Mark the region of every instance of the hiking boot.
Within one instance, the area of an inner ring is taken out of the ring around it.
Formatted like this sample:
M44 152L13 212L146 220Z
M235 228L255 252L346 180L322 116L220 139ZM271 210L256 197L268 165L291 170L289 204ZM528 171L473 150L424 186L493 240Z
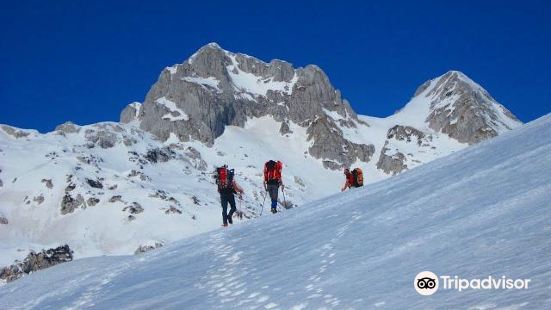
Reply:
M227 217L229 218L227 219L229 224L233 224L233 221L231 217Z
M271 212L275 214L276 212L277 214L277 209L275 208L271 208Z

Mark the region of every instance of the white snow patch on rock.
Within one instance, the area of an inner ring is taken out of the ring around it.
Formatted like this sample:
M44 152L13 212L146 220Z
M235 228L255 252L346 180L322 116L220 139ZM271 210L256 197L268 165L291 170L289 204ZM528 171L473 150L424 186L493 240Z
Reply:
M174 102L169 100L164 97L162 97L158 99L157 98L156 102L166 107L170 112L162 116L163 119L167 119L171 121L178 121L182 120L186 121L189 120L189 116L182 110L176 106Z
M298 80L298 76L295 74L290 82L280 81L274 81L272 77L267 77L265 78L257 76L251 73L245 72L239 68L237 58L233 55L228 53L228 57L232 60L232 64L227 67L228 74L230 75L234 87L236 91L247 93L253 96L266 96L268 91L275 91L284 93L288 95L292 94L293 87Z

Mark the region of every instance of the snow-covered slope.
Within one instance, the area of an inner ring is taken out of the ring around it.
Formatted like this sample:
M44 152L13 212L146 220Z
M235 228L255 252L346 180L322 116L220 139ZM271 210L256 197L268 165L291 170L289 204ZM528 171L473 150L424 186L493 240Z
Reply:
M227 229L221 229L177 242L142 256L92 258L76 261L42 271L0 288L0 308L82 308L86 307L148 309L152 308L195 309L290 309L405 308L546 309L551 308L550 288L551 218L551 114L521 128L364 189L335 195L280 215L258 219ZM458 276L467 279L505 276L514 279L531 279L529 288L519 290L440 290L431 297L419 296L413 288L414 276L425 269L440 275Z
M219 227L221 220L219 200L211 173L217 165L228 164L237 171L236 181L245 189L244 200L237 205L247 219L261 215L264 196L262 184L262 166L267 159L276 158L285 161L284 178L287 205L299 206L307 202L338 192L342 182L340 172L324 169L322 163L305 153L308 146L304 144L306 133L302 128L293 126L294 134L289 136L275 135L267 142L265 137L278 130L279 124L269 117L249 120L245 128L230 126L211 148L197 142L179 143L162 142L131 124L103 123L80 127L67 123L49 134L40 134L35 131L12 129L19 133L19 139L0 128L0 202L0 216L8 222L0 225L0 267L10 265L16 260L22 260L28 253L67 244L75 251L75 258L106 255L132 254L141 246L164 244Z
M178 153L162 145L150 135L130 126L122 126L111 122L81 127L67 124L65 129L42 135L35 132L19 131L29 135L17 139L0 130L0 162L2 186L0 190L0 215L8 221L0 227L0 266L10 265L16 259L22 259L32 250L57 247L62 244L69 244L78 257L133 253L139 246L172 241L207 230L218 224L219 209L213 207L215 199L211 197L212 187L210 177L199 168L207 165L194 155L190 149L176 149Z

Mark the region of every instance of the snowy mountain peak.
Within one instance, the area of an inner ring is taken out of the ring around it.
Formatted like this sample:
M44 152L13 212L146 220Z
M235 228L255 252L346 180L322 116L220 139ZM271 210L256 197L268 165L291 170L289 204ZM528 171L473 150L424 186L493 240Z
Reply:
M268 116L280 123L280 129L270 134L275 135L287 134L283 128L293 123L306 129L319 116L333 115L327 120L342 127L353 128L361 123L347 101L341 98L341 93L333 87L327 76L319 67L312 65L302 68L294 68L290 63L279 60L272 60L268 63L248 55L226 51L216 45L209 44L201 48L185 62L168 68L162 72L158 80L150 90L140 108L129 104L121 114L121 122L128 123L136 120L141 129L152 133L164 141L172 137L182 142L197 141L210 146L224 133L227 126L237 126L243 128L248 120ZM337 148L324 148L323 152L309 150L310 155L322 160L332 161L331 167L340 167L351 164L359 158L355 152L347 152L343 155ZM342 140L342 132L333 131L329 134L341 135L332 140Z
M522 124L510 111L496 101L483 87L461 72L452 70L437 78L427 81L418 88L413 98L400 113L417 114L416 120L419 126L419 117L425 118L421 122L428 124L429 128L441 132L462 143L472 144L495 136L506 131L516 128Z
M214 42L211 42L205 45L205 47L208 47L218 49L222 49L220 45L218 43Z
M450 71L445 74L435 79L436 83L434 87L432 92L427 95L439 95L443 93L447 96L450 96L449 92L453 92L455 91L459 93L470 92L482 92L489 96L488 92L478 84L471 79L463 73L458 71Z

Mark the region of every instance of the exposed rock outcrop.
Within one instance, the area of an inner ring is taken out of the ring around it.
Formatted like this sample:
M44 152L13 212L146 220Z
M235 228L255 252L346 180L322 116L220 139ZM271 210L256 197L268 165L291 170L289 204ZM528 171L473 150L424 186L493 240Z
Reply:
M205 160L201 157L201 153L199 151L192 147L188 147L186 152L185 154L189 159L193 166L197 169L201 171L206 171L208 166Z
M407 164L408 156L399 150L406 149L417 149L425 151L426 148L431 148L432 135L423 132L410 126L396 125L388 129L387 133L385 143L381 150L377 164L376 163L377 168L385 172L385 173L395 175L409 168ZM408 144L414 144L415 146L404 147ZM410 157L413 154L409 154Z
M310 153L314 158L325 159L324 166L330 169L338 169L351 166L357 159L366 162L370 161L375 150L374 145L356 144L346 140L343 136L342 130L326 117L319 117L309 125L307 132L309 141L313 143L309 150Z
M142 213L144 209L143 208L140 204L136 202L132 202L132 205L124 207L123 210L123 211L127 211L131 214L135 215L136 214Z
M101 189L103 189L103 185L101 181L99 180L94 180L86 178L86 183L90 186L94 188Z
M72 261L73 257L73 252L68 245L65 245L55 248L44 250L38 253L32 252L21 262L16 263L10 266L0 269L0 279L9 282L18 279L24 275L62 263Z
M55 131L65 134L71 134L80 132L80 127L69 121L59 125L55 128Z
M100 201L100 199L93 197L89 197L91 198L88 198L86 202L87 202L87 205L91 207L97 205Z
M64 215L74 212L74 210L80 207L86 207L86 204L84 199L81 194L78 194L75 199L68 193L66 193L61 202L61 214Z
M401 141L411 142L414 140L420 146L422 145L425 134L419 130L409 126L396 125L388 130L387 135L387 139L395 139Z
M45 185L48 189L52 189L53 188L53 184L52 179L42 179L41 182L45 184Z
M287 121L283 121L281 124L279 131L281 135L289 134L293 132L291 130L289 124Z
M95 145L99 146L104 149L114 147L118 141L117 135L111 131L106 129L104 130L94 130L88 129L85 134L86 138L90 143L90 147L93 147Z
M165 148L157 148L148 150L145 156L144 157L152 163L162 162L166 162L170 160L175 158L176 154L168 147L163 147Z
M179 209L173 206L170 206L169 208L165 210L165 214L182 214L182 211Z
M13 137L18 138L22 138L27 137L31 134L30 133L13 127L5 125L1 125L0 128L7 134Z
M34 197L33 200L33 201L39 205L43 203L45 199L43 195L41 194L39 195Z
M123 123L129 123L138 119L139 114L141 107L141 103L135 102L126 106L121 113L120 120Z
M406 158L404 154L400 152L389 153L387 154L390 150L387 146L388 146L388 140L381 151L379 159L377 163L377 168L385 172L385 173L395 175L408 168L405 162Z
M159 248L163 246L163 243L159 242L156 242L152 245L149 244L145 245L140 245L135 251L135 255L137 255L145 253L155 249Z
M116 196L112 196L109 200L110 203L121 202L122 202L122 196L120 195L114 195Z

